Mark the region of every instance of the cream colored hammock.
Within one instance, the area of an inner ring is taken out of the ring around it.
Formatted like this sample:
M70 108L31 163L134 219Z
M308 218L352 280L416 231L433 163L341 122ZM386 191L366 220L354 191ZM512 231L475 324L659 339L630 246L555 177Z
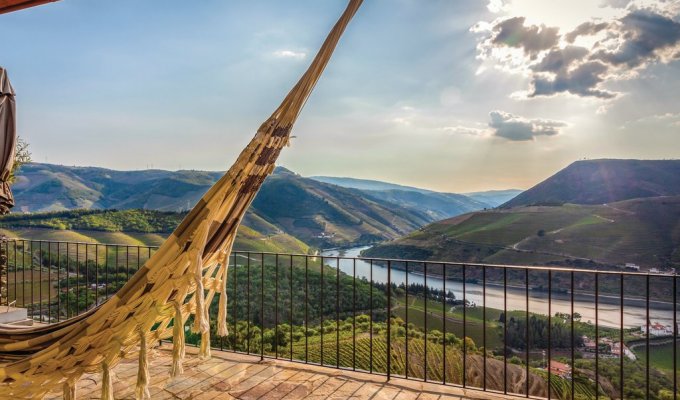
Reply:
M190 315L194 315L192 331L201 334L200 357L210 357L210 332L208 308L215 294L219 293L218 335L226 335L226 282L228 259L241 220L264 180L273 170L281 150L289 141L292 127L329 60L343 32L363 0L350 0L347 8L332 30L309 68L272 115L267 119L227 173L211 188L158 250L120 291L98 308L79 317L43 328L0 330L0 392L0 398L40 398L62 384L65 399L75 399L75 382L85 373L102 373L102 399L113 399L110 369L126 356L139 352L139 371L136 392L137 398L149 397L148 386L149 380L147 349L162 339L173 338L173 363L170 373L174 376L182 372L182 360L184 353L184 324Z

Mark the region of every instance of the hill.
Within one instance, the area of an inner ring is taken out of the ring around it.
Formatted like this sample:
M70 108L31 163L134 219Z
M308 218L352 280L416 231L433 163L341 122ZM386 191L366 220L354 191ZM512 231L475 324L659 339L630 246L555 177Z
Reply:
M425 212L435 220L443 219L473 211L494 207L509 199L508 195L499 197L504 201L499 201L493 194L482 200L484 194L489 192L479 192L477 198L454 193L446 193L374 180L370 180L342 177L315 176L310 178L322 182L359 190L369 197L391 202L415 211ZM518 193L512 190L512 197Z
M381 199L368 197L361 191L325 183L299 176L283 168L277 168L276 172L268 178L252 204L252 210L267 221L298 238L317 247L329 247L378 242L387 239L393 239L410 232L432 221L434 218L423 212L407 208Z
M662 196L675 196L680 195L680 160L625 160L604 159L598 160L577 161L549 178L505 203L501 207L508 208L531 205L554 205L570 203L577 204L603 204L637 198L644 198Z
M195 171L169 171L157 170L121 171L92 167L73 167L49 164L31 163L21 167L13 188L18 210L25 212L55 211L77 209L151 209L163 211L179 211L189 209L223 173L217 172Z
M27 214L13 214L0 217L0 233L10 237L20 237L25 239L132 245L149 246L159 246L184 217L184 213L153 211L155 210L74 210L68 211ZM265 221L260 217L249 211L239 229L234 248L240 250L304 253L309 252L309 246Z
M644 267L680 266L680 196L635 199L603 205L589 205L535 206L477 212L434 223L400 239L373 247L365 252L365 256L494 263L501 264L576 264L586 265L593 263L612 265L635 263Z

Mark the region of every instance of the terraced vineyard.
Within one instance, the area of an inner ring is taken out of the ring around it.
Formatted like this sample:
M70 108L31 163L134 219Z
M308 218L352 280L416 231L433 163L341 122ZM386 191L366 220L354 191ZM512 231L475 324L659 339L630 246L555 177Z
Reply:
M477 212L433 223L400 239L378 245L364 252L363 256L372 257L462 261L520 265L564 263L568 260L592 261L604 265L620 265L631 262L645 267L674 266L678 263L678 244L677 226L680 214L680 196L636 199L603 205L574 205L519 207L508 209Z
M264 353L269 356L290 359L328 366L384 374L388 371L387 359L388 355L387 326L384 322L371 323L367 315L357 316L356 331L350 318L341 322L337 332L334 322L328 321L324 326L324 335L320 326L309 327L307 337L303 327L297 326L292 327L293 341L289 341L291 330L291 325L280 325L278 329L265 329ZM410 330L407 347L403 320L393 319L390 346L390 371L392 375L459 385L463 385L463 341L451 333L445 338L435 331L431 331L428 337L433 339L424 340L424 333L419 330ZM473 341L467 339L465 384L474 387L484 388L484 372L486 368L486 388L503 391L505 383L508 391L522 394L526 393L526 368L520 365L507 364L507 382L504 376L505 367L503 361L489 356L485 359L482 351L477 349ZM261 352L260 329L251 325L249 350L245 323L239 322L238 326L232 328L232 336L226 340L226 347L240 351ZM529 394L537 396L547 396L546 381L532 369L529 384ZM189 342L197 342L199 338L188 335ZM279 342L269 339L280 338Z
M356 339L356 349L354 345L354 340L351 334L343 333L337 347L335 334L325 336L322 348L320 335L308 339L307 353L304 340L293 344L293 358L319 364L383 373L387 373L387 343L385 333L375 334L373 341L367 332L358 332ZM410 339L408 353L408 376L423 379L425 375L424 364L428 365L427 375L429 380L443 381L444 350L442 344L428 343L428 362L424 363L424 341L420 339ZM405 375L407 361L405 342L405 338L393 338L391 345L391 373L397 375ZM451 346L447 346L446 367L448 382L460 382L462 367L460 361L460 352ZM290 353L286 351L284 355Z

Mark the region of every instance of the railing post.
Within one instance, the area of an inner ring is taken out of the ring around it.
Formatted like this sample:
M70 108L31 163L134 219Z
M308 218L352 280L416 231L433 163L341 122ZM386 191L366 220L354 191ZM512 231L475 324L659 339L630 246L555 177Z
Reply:
M0 305L4 299L4 301L9 307L8 291L7 287L8 287L7 273L8 269L8 238L3 235L0 239Z
M247 348L246 353L250 355L251 325L252 320L250 307L251 301L251 273L250 269L251 259L250 261L251 256L250 252L245 253L247 258L247 296L246 294L247 301L246 305L247 309ZM226 274L222 279L227 279Z
M429 294L427 279L427 263L423 263L424 283L424 325L424 352L423 356L424 362L424 370L423 377L425 382L429 381L428 380L428 326L427 322L428 308L427 309Z
M548 372L548 399L551 399L552 390L551 385L552 376L550 367L551 363L552 353L552 339L551 335L552 327L552 272L551 268L548 272L548 327L547 331L548 341L548 358L546 368ZM596 319L596 333L597 331L597 317ZM507 324L507 314L505 322ZM596 357L596 365L597 363L597 355ZM597 274L596 276L596 282L597 280Z
M387 361L387 380L390 380L391 376L391 261L388 261L387 280Z
M673 391L674 395L673 396L674 400L677 400L678 389L677 380L678 371L677 370L677 351L678 343L677 345L678 335L677 306L677 275L673 273L673 280L672 284L673 292Z
M678 335L677 306L677 276L675 273L672 278L673 280L672 286L673 290L673 391L674 395L673 396L674 400L677 400L678 389L677 380L678 371L677 368L677 351L678 343L677 345Z
M425 362L425 367L423 370L423 380L427 383L427 301L430 296L430 292L427 285L427 263L423 263L423 284L424 282L423 293L425 298L425 302L423 306L425 310L425 317L423 320L423 325L425 328L425 342L423 346L423 358Z
M308 341L309 333L308 335L309 329L309 320L308 316L309 312L309 302L308 293L309 289L308 282L309 262L309 258L306 254L305 259L305 273L304 284L305 320L305 363L308 363L308 349L309 339Z
M405 326L406 324L405 335L405 378L408 379L409 375L409 312L409 299L408 295L409 285L409 263L410 262L406 261L405 266Z
M462 266L462 292L463 302L463 322L462 326L463 334L463 340L462 344L463 348L462 373L462 379L463 387L467 387L466 370L467 372L467 342L466 344L467 333L466 329L467 323L467 312L466 277L466 266L464 263Z
M261 272L260 290L261 288L260 299L260 322L261 326L260 335L260 361L264 360L264 332L265 328L264 305L264 293L265 271L265 262L264 253L260 254L261 269L260 274Z
M340 318L339 314L340 308L340 256L336 260L336 299L335 297L336 303L335 305L336 309L336 319L335 323L336 329L336 343L335 347L336 351L336 368L340 368L340 338L339 334L340 330Z
M619 364L619 369L620 377L619 375L620 395L620 399L623 399L624 391L624 274L620 274L620 324L619 341L620 345ZM572 363L573 366L573 360Z

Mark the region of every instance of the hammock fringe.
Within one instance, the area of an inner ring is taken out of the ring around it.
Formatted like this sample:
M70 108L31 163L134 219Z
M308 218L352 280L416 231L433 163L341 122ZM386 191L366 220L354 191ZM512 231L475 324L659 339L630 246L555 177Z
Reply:
M76 394L76 380L72 379L68 379L63 385L63 394L64 400L75 400L77 399Z
M106 360L102 362L102 389L101 400L114 400L113 390L113 386L110 368L109 364Z
M227 317L227 288L228 266L228 253L226 252L222 253L221 267L221 273L222 281L219 300L218 309L217 333L219 337L224 337L228 336Z
M145 332L140 329L139 334L140 345L139 356L139 364L136 391L136 400L150 399L150 393L148 387L150 378L149 373L149 369L147 353L147 341Z
M203 360L210 359L211 357L210 335L210 331L208 331L201 334L201 341L198 354L199 358Z
M175 314L173 325L173 341L172 364L170 374L171 377L175 377L179 375L183 374L183 367L182 362L185 356L185 340L183 316L182 315L181 306L178 302L174 302Z

